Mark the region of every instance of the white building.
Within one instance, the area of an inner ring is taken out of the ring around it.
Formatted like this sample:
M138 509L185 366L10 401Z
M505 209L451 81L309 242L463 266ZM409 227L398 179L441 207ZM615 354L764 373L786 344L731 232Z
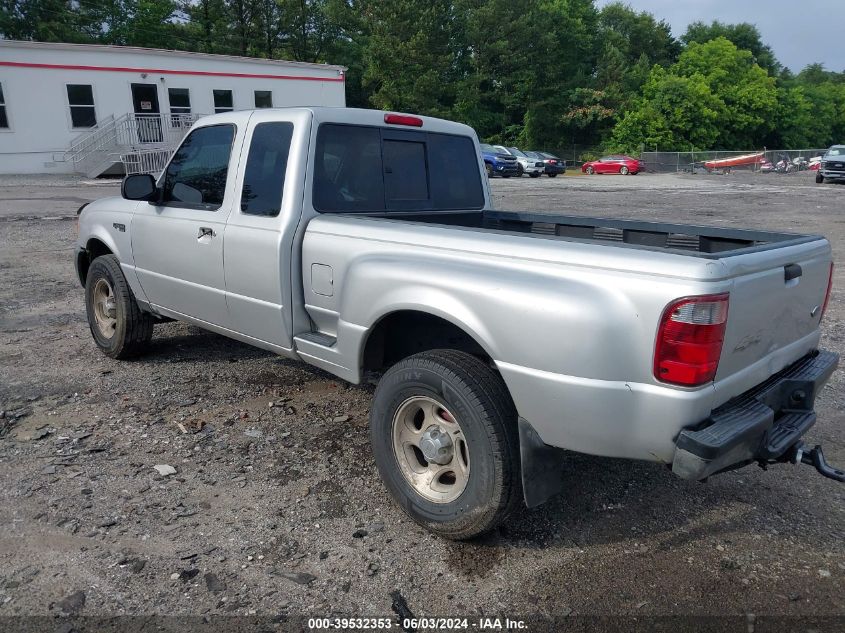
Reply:
M95 176L108 171L121 172L125 163L132 172L132 165L166 156L198 116L231 110L302 105L345 106L344 67L339 66L116 46L38 43L0 40L0 173L65 173L75 171Z

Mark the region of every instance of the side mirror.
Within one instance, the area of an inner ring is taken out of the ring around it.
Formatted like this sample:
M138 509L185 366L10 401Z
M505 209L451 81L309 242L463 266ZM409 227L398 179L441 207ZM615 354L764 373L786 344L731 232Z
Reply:
M155 178L149 174L128 175L123 181L121 191L122 197L129 200L152 201L156 199L158 195Z

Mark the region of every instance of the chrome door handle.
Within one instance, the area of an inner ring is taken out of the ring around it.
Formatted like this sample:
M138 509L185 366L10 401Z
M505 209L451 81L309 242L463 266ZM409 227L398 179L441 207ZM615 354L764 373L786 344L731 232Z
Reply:
M198 233L198 239L205 237L214 237L216 234L212 228L208 227L200 227Z

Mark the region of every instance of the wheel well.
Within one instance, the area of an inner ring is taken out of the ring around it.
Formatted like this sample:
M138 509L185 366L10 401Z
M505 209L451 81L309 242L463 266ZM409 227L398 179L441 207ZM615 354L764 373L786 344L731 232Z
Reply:
M399 311L385 316L374 326L367 339L363 355L363 371L378 371L391 366L402 359L420 352L435 349L453 349L467 352L490 363L490 357L478 342L458 326L438 316L416 311Z
M102 255L112 254L112 252L105 243L96 238L90 238L86 244L85 250L78 253L77 269L81 284L84 286L86 282L88 269L93 260Z

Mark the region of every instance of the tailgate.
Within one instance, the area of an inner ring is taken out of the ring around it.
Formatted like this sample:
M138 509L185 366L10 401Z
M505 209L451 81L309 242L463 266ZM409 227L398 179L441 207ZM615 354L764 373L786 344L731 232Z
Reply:
M753 255L756 261L742 262L743 256L722 260L738 272L730 290L729 312L723 347L716 379L718 381L746 368L772 353L806 337L818 329L830 275L831 256L829 246L825 239L780 251L776 249ZM787 362L796 360L809 350L797 350ZM769 260L761 262L761 256Z

